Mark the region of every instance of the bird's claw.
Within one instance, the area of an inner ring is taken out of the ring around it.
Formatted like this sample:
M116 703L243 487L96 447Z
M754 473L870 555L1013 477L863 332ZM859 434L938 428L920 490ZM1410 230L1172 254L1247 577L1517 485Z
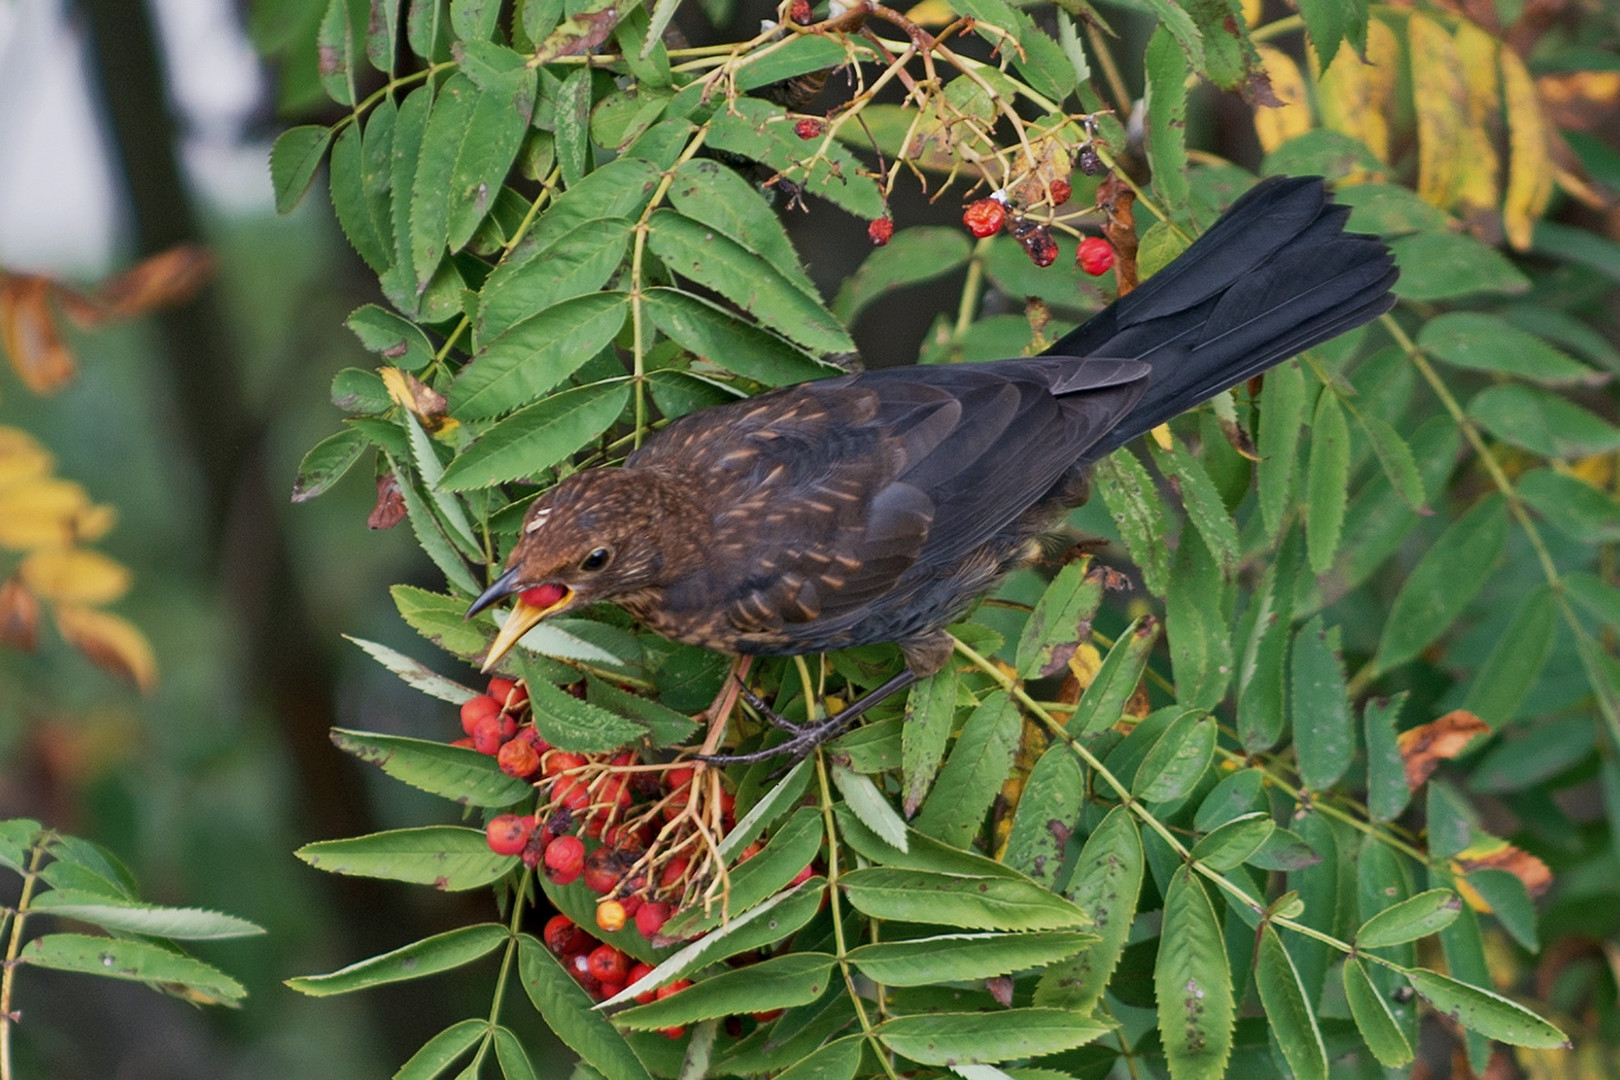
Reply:
M772 726L788 734L786 741L764 749L744 753L695 755L698 759L712 765L750 764L771 759L787 758L781 773L809 756L817 747L846 728L851 718L841 713L814 723L798 724L783 717L775 711L739 677L739 694L746 703Z

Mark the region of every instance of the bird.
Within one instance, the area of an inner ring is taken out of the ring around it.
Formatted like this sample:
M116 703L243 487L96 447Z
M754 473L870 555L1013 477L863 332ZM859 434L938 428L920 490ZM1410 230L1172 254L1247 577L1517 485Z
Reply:
M1038 356L971 363L889 367L807 381L675 418L618 466L581 469L543 493L527 511L505 569L469 607L469 617L512 595L515 605L485 656L486 671L541 619L608 600L662 636L740 657L803 655L887 641L899 645L905 667L831 717L798 725L768 712L744 687L744 695L789 737L776 747L749 754L710 754L704 759L721 764L785 755L800 759L881 700L944 668L953 650L946 628L1029 556L1036 540L1087 495L1089 466L1128 442L1232 386L1390 310L1397 272L1390 249L1377 237L1345 231L1350 208L1335 202L1320 177L1272 177L1254 185L1176 259Z

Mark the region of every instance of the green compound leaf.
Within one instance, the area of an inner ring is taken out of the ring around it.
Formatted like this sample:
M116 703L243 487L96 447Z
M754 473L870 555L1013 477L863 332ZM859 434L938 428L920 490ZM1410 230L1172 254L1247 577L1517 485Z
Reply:
M764 1011L806 1004L819 999L828 987L835 958L826 953L794 952L722 973L662 999L614 1014L613 1023L636 1030L653 1030L755 1011Z
M533 785L502 772L494 758L471 749L435 741L334 728L331 733L332 742L341 749L377 766L390 776L425 791L469 806L505 807L533 795Z
M889 986L925 986L941 982L983 979L1046 965L1071 956L1098 938L1092 934L1074 931L1049 931L1028 933L951 934L905 941L863 945L851 951L849 957L870 980Z
M1436 933L1452 923L1460 913L1462 904L1458 894L1448 889L1432 889L1411 897L1377 913L1365 921L1356 934L1355 942L1359 948L1368 949L1400 944Z
M876 1030L878 1039L897 1054L923 1064L987 1063L1026 1058L1059 1052L1089 1043L1111 1030L1105 1025L1061 1009L1027 1008L985 1013L941 1013L900 1017L881 1024Z
M1034 930L1084 928L1090 922L1084 912L1071 903L1030 882L1008 878L970 877L887 867L874 867L852 871L839 881L853 906L870 917L959 927L974 930Z
M270 169L276 208L279 213L288 213L297 205L312 182L332 138L332 130L323 126L307 125L289 128L277 138L272 148L270 159Z
M1412 1049L1378 990L1374 987L1362 962L1356 957L1346 959L1343 971L1344 988L1354 1021L1368 1047L1379 1062L1387 1068L1399 1068L1413 1059Z
M1548 1049L1570 1047L1568 1037L1560 1030L1537 1015L1503 996L1420 967L1405 973L1414 989L1437 1009L1464 1027L1492 1039L1512 1045Z
M1298 971L1274 928L1267 923L1261 931L1256 973L1257 986L1267 1019L1296 1080L1326 1080L1328 1073L1327 1054L1315 1015L1301 983Z
M240 983L204 962L152 943L72 933L54 933L33 939L24 946L18 958L21 963L43 968L153 984L176 984L211 1003L229 1004L246 997L246 990Z
M1035 992L1035 1004L1069 1009L1084 1015L1099 1001L1122 954L1136 911L1146 858L1134 818L1128 809L1120 805L1111 810L1087 840L1077 860L1071 881L1064 894L1089 916L1099 938L1076 957L1050 968L1041 978Z

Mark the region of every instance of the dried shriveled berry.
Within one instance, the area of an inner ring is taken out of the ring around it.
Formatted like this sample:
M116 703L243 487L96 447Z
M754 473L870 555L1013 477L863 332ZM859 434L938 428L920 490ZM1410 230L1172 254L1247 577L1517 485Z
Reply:
M1013 228L1013 234L1023 247L1033 263L1037 266L1044 268L1055 262L1058 255L1057 244L1046 226L1026 221L1018 221Z
M608 932L613 932L623 929L628 919L623 903L615 900L607 900L597 906L596 919L599 928Z
M592 851L585 861L584 882L587 888L600 895L607 895L616 887L622 874L622 867L617 853L611 848L603 846Z
M545 925L542 936L548 950L559 957L580 952L586 949L592 939L566 915L559 914L550 918Z
M799 25L810 25L814 20L810 0L792 0L788 9L788 16L790 20Z
M1072 194L1072 185L1066 179L1056 179L1051 182L1050 187L1051 198L1054 206L1061 206L1068 202Z
M1006 221L1006 208L1000 200L993 198L982 198L970 204L963 213L963 223L975 237L982 238L993 235L1001 230Z
M462 728L467 735L472 735L476 726L483 720L496 718L501 710L500 704L491 696L480 695L469 699L460 706L460 717Z
M1115 259L1115 250L1107 240L1100 237L1088 237L1081 241L1077 251L1076 262L1085 273L1094 276L1098 276L1106 272L1113 266Z
M868 229L868 235L871 242L874 246L884 246L891 240L895 230L894 221L886 216L869 222Z
M574 835L557 836L545 849L543 860L548 878L556 884L565 885L577 880L583 871L585 855L585 844Z
M492 819L486 826L486 838L488 845L493 852L500 855L519 855L528 845L537 823L532 815L503 814Z
M1094 146L1089 143L1081 149L1078 159L1078 167L1086 176L1095 176L1101 174L1107 166L1101 159Z
M807 140L821 136L825 132L826 126L824 121L815 118L805 117L795 122L794 132L800 139Z

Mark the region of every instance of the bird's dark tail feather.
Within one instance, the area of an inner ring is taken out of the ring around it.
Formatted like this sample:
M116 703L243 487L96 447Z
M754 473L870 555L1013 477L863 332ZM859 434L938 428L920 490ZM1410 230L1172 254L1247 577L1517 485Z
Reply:
M1086 455L1094 460L1201 402L1317 344L1370 321L1394 305L1389 289L1398 275L1388 248L1376 237L1342 231L1350 209L1333 204L1323 181L1315 176L1264 180L1239 199L1202 237L1147 282L1056 343L1048 354L1142 360L1154 367L1147 390L1130 414Z

